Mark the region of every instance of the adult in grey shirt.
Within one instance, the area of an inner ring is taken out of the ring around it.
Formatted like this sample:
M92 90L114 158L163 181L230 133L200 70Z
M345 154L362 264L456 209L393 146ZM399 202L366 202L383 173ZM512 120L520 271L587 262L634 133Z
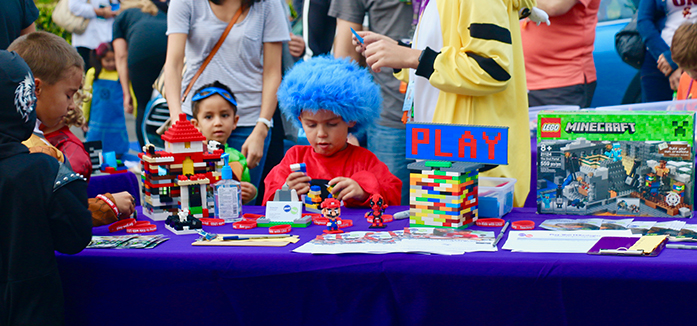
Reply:
M413 15L412 5L398 0L332 0L329 15L337 18L337 25L334 50L336 57L345 57L349 56L358 62L362 61L362 56L356 52L352 44L350 27L361 31L365 13L369 18L369 30L384 35L396 40L401 40L409 37ZM402 181L402 205L409 205L409 172L406 166L414 160L406 160L406 136L405 127L401 120L404 95L399 91L400 83L393 75L392 69L382 69L381 73L371 72L375 80L380 86L383 99L383 106L380 119L375 127L368 131L367 136L368 149L387 165L390 171Z
M175 122L181 112L191 115L191 99L195 90L217 80L229 87L235 95L238 103L239 122L226 144L239 150L247 159L252 183L258 187L260 182L265 159L270 140L270 126L277 102L276 93L282 77L281 65L282 43L290 40L286 18L280 1L239 0L171 0L168 14L168 36L167 57L165 65L165 90L171 117ZM245 8L220 48L193 86L192 91L184 102L180 101L183 91L219 39L227 25L241 6ZM187 65L186 74L181 75L185 56Z

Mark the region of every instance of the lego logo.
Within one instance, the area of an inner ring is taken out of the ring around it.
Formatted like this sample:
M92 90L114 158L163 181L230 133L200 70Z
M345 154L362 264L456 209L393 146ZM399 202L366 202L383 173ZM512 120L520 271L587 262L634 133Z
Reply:
M542 131L545 132L556 132L560 131L560 124L552 123L545 123L542 127Z
M541 117L540 122L540 136L543 138L557 138L561 137L561 118Z

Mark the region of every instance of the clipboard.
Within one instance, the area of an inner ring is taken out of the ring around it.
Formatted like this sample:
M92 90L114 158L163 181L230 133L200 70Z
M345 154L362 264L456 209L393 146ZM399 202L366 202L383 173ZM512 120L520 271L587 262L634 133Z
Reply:
M655 257L664 249L668 240L667 236L664 235L660 236L625 237L603 237L587 252L588 254L603 255L626 256L632 256Z

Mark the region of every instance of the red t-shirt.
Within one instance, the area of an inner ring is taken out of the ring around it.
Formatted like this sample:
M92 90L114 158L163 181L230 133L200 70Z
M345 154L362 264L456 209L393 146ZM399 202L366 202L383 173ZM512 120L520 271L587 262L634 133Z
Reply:
M537 25L527 19L521 21L521 32L525 62L527 86L529 90L537 90L570 86L592 82L596 80L596 72L592 54L594 45L595 31L600 0L580 0L564 15L549 18L552 25L548 26L544 23Z
M323 179L330 180L336 177L347 177L356 181L369 196L364 202L349 199L344 201L347 207L369 207L369 197L374 194L380 194L386 200L387 204L393 206L400 205L402 182L390 172L385 164L378 160L374 154L366 149L348 144L347 148L336 153L332 156L326 156L315 153L311 146L295 146L289 149L282 161L270 171L265 180L265 191L263 204L272 199L277 189L281 189L291 171L289 165L297 163L305 163L308 176L313 179Z
M92 170L92 166L90 158L84 147L82 142L71 132L66 125L62 128L53 132L44 134L45 138L54 146L60 150L68 160L73 171L80 174L89 180Z

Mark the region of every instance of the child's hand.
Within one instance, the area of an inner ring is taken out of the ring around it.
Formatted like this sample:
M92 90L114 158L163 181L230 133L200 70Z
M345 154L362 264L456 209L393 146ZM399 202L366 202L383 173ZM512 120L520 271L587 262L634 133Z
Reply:
M243 204L247 204L255 197L257 193L257 189L251 183L247 182L241 182L241 195L243 203Z
M81 128L83 132L83 133L87 133L89 129L86 121L81 127Z
M329 185L333 185L333 195L336 199L341 200L350 199L354 199L361 202L366 200L368 198L368 194L364 191L356 181L352 179L344 177L337 177L329 181Z
M669 77L671 73L673 70L663 54L661 54L658 59L657 62L657 67L665 76Z
M112 194L116 205L119 210L120 214L117 218L119 219L126 218L133 214L135 210L135 202L134 198L131 194L126 191Z
M302 172L291 172L287 178L286 183L290 189L295 189L298 195L300 195L308 193L310 189L310 184L311 178Z

